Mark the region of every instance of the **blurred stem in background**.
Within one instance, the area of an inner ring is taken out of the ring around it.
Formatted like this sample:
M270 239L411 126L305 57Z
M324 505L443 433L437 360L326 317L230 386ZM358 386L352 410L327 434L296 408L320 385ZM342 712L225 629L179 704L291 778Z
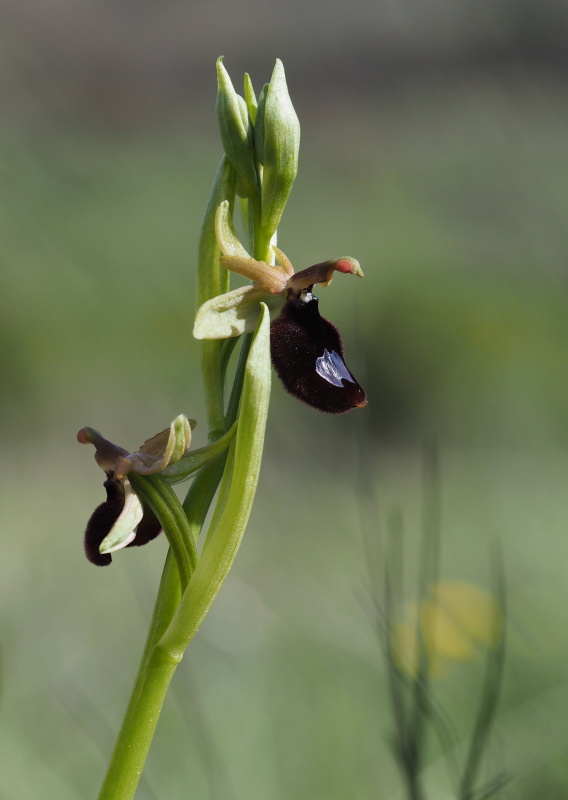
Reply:
M99 798L103 800L127 800L134 797L172 676L187 646L199 628L233 562L247 523L258 482L270 392L269 312L265 304L256 304L260 311L255 332L244 334L228 401L225 397L226 372L235 339L201 341L201 365L208 412L209 444L204 450L212 456L191 468L201 466L182 505L168 485L184 478L192 455L185 450L180 460L165 467L160 475L131 474L133 488L150 507L167 534L170 543L152 619L136 681ZM276 232L296 175L299 143L299 124L288 95L283 67L278 60L270 82L263 88L258 103L248 74L245 78L245 98L236 93L220 58L217 63L218 90L217 115L225 154L217 171L201 231L196 299L198 307L229 289L229 272L218 263L221 254L215 230L215 216L220 205L227 204L232 219L237 197L254 259L272 264ZM196 547L204 521L218 489L217 503L200 554Z
M374 573L370 536L370 513L376 519L369 497L361 497L362 521L372 582L370 590L385 659L391 705L393 731L391 745L403 779L408 800L433 800L439 796L439 786L430 793L426 779L428 728L433 729L448 767L452 796L459 800L479 800L492 796L508 782L510 776L504 771L485 781L480 779L483 756L487 748L500 694L505 654L505 602L504 573L501 551L497 546L492 551L492 595L473 585L464 582L440 580L441 516L439 457L437 444L427 444L424 451L424 495L420 552L415 599L405 606L405 564L403 544L406 539L401 512L395 510L388 519L381 577ZM486 665L471 736L460 758L457 751L462 750L451 717L442 708L433 689L433 680L443 678L452 663L476 659L482 650L486 652ZM366 471L368 477L360 483L363 493L370 488L368 462L363 447L361 453L362 476ZM380 580L383 584L383 595L380 599L373 588Z

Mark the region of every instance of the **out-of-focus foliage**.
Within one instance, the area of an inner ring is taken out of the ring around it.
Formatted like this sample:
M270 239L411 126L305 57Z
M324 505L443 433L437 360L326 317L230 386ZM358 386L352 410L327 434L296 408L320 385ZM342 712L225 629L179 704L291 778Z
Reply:
M75 442L76 430L91 424L134 450L149 431L181 412L196 418L195 445L205 444L196 347L192 337L195 256L199 226L220 148L213 136L214 57L264 59L283 58L304 131L300 171L278 241L298 269L349 252L361 262L366 278L319 291L321 311L341 326L350 365L369 393L369 407L338 419L326 418L286 397L276 382L259 497L234 573L181 667L150 758L140 800L176 797L392 797L400 783L384 737L390 728L386 682L373 620L367 615L366 560L358 514L361 484L368 480L379 501L371 556L380 563L384 515L396 504L405 518L405 558L412 574L420 501L420 441L434 433L441 449L443 576L487 586L490 538L501 538L508 591L508 649L504 690L488 765L508 766L515 779L504 798L564 797L568 789L565 722L568 646L566 563L568 392L566 242L564 210L568 205L568 109L554 53L566 19L564 7L497 3L483 17L469 4L431 3L440 13L360 3L360 14L337 6L315 26L308 4L299 5L293 36L274 54L272 36L252 51L245 21L221 30L209 6L195 8L184 32L182 7L147 6L72 4L59 19L34 5L34 27L24 21L25 4L5 3L4 52L3 92L13 105L0 133L2 424L2 691L0 796L65 800L95 796L133 678L164 554L164 541L123 555L107 570L96 570L82 557L81 536L89 512L104 496L93 484L98 469ZM473 662L454 668L435 688L465 738L475 707L480 665ZM428 772L434 795L447 779L439 750L432 746ZM373 474L358 475L358 445L368 447ZM279 26L292 26L293 16L273 5Z

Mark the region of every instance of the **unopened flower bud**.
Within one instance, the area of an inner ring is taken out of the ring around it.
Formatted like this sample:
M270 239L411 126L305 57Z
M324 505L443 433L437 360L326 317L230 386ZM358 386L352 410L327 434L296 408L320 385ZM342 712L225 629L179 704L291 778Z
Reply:
M277 228L297 173L300 136L300 125L289 96L282 62L277 59L270 83L263 90L259 98L255 127L255 146L258 159L263 164L262 193L262 224L266 233L271 237Z
M235 92L233 85L220 57L217 61L217 68L218 90L216 108L221 137L225 152L237 175L237 194L242 197L248 197L258 190L258 176L255 162L254 139L252 123L250 119L245 100Z

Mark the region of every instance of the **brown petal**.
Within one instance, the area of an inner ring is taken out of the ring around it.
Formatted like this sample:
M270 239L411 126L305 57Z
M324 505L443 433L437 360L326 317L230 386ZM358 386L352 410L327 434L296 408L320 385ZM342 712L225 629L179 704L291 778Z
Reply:
M220 261L221 265L230 270L254 281L260 285L264 290L273 294L280 294L286 287L288 279L288 274L281 266L272 266L263 261L258 261L254 259L237 256L221 256Z
M325 261L307 268L297 273L290 278L288 282L288 287L298 292L315 284L321 284L325 287L331 283L334 271L338 271L346 274L353 274L359 277L364 277L361 267L356 259L349 257L344 257L339 259Z

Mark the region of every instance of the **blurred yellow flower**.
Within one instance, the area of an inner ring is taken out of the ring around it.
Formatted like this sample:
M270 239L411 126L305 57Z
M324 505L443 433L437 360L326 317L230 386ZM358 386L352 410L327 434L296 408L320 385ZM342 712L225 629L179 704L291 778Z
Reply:
M414 678L418 672L422 646L431 677L439 677L446 673L450 661L470 661L478 656L480 647L496 647L502 633L503 618L497 601L485 591L469 583L445 581L431 586L427 595L420 605L413 604L409 607L405 618L394 623L392 631L392 654L396 668Z

